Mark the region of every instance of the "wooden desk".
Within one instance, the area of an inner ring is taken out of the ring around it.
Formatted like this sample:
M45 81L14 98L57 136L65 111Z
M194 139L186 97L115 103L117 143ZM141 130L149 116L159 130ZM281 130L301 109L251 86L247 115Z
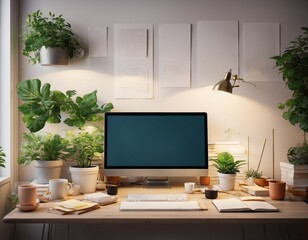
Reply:
M120 187L117 195L118 199L117 203L101 207L102 208L80 215L60 215L48 213L48 209L54 204L52 202L46 203L41 203L38 209L32 212L22 212L16 209L5 216L3 220L6 223L81 223L83 224L88 223L111 224L113 223L130 224L134 223L139 224L149 223L158 224L186 224L184 226L196 224L220 224L224 223L229 224L248 224L252 223L257 224L271 224L275 223L280 224L298 224L307 229L308 225L308 204L304 202L298 202L285 200L283 201L275 201L268 199L266 200L280 210L279 212L261 212L255 213L251 212L235 213L219 213L210 200L205 198L203 193L188 194L189 200L195 200L206 205L209 209L206 211L119 211L119 202L127 200L127 193L178 193L183 192L183 187L174 187L166 189L148 189L141 186L134 187ZM232 194L248 195L242 192L231 192L231 194L223 193L219 193L218 198L227 198L234 197Z

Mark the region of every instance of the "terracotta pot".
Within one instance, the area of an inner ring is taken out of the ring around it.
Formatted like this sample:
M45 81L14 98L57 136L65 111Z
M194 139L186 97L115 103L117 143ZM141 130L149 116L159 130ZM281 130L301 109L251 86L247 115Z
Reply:
M268 186L268 182L267 179L263 178L254 178L254 183L261 187Z
M18 186L18 193L19 205L24 206L34 206L37 204L36 201L37 194L36 187L33 185L29 184L26 184Z
M208 186L210 183L210 177L208 176L200 176L199 179L200 184L203 185Z
M107 176L106 179L107 179L107 183L118 185L119 181L119 178L121 177L117 176Z
M285 196L286 187L286 183L282 181L270 181L269 184L269 193L270 197L274 200L283 200Z

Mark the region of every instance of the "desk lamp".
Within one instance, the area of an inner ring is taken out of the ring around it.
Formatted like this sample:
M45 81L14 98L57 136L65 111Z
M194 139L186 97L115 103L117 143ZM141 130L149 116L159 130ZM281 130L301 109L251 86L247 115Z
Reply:
M235 87L239 87L239 85L236 85L236 81L239 80L253 85L256 86L255 84L248 82L247 82L240 78L238 78L237 74L232 75L232 70L230 69L225 75L223 80L222 80L218 82L214 85L213 90L218 86L217 90L222 91L229 92L227 93L232 93L233 88ZM234 81L232 85L231 82L232 79Z

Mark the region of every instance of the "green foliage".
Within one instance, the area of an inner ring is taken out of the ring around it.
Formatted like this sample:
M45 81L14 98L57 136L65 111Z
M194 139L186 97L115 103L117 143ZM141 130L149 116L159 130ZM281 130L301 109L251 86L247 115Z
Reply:
M3 167L4 169L5 165L5 158L6 156L4 152L3 153L3 149L0 145L0 167Z
M95 128L90 131L83 130L78 133L77 134L70 131L68 131L66 135L70 141L72 147L71 152L73 153L72 158L76 159L77 166L83 168L91 166L92 162L92 160L96 157L100 157L103 150L104 137L102 129Z
M24 48L22 52L24 56L28 57L31 63L35 64L40 62L39 55L39 51L42 46L49 47L57 47L68 48L68 52L70 57L72 59L74 50L78 49L80 46L77 40L77 36L72 32L71 25L64 19L62 15L57 16L50 12L47 17L43 16L43 13L39 10L31 14L27 15L25 26L25 31L23 36Z
M45 83L41 88L41 81L38 79L31 79L17 83L17 93L19 97L24 103L18 107L19 111L23 114L22 118L25 123L27 128L32 132L36 132L44 128L46 122L53 123L60 123L62 118L61 113L65 112L69 115L63 122L69 126L74 126L80 128L85 125L86 121L90 122L102 120L104 116L103 114L110 111L114 106L110 103L104 104L100 107L97 103L97 92L96 90L88 94L86 94L82 97L77 96L75 101L72 97L76 94L76 90L69 90L64 93L58 90L51 91L51 87L49 83Z
M291 98L286 100L284 103L279 103L277 108L286 110L283 114L283 118L289 121L293 125L298 124L301 129L305 132L308 132L308 28L304 27L306 28L302 28L303 34L298 37L293 41L291 42L291 46L287 48L281 56L275 56L271 58L276 61L276 65L278 68L288 88L294 92Z
M217 172L227 174L234 174L238 172L239 172L239 168L240 166L245 164L245 161L243 160L237 160L235 161L233 156L230 153L226 152L222 152L217 155L217 158L213 158L210 160L214 162L213 166L216 167L217 171Z
M293 147L289 148L288 153L288 158L289 162L296 165L307 164L308 164L308 145L305 141L304 143L295 147Z
M23 135L24 141L21 145L20 150L20 154L17 161L20 164L24 164L28 165L34 160L49 161L62 159L63 160L67 159L71 155L70 150L70 142L66 139L57 134L45 133L24 133Z
M272 57L276 62L276 64L288 88L293 92L292 97L288 99L283 103L278 103L278 108L286 111L281 115L293 125L298 125L304 132L304 141L303 145L299 145L296 147L291 147L288 152L288 158L290 163L297 164L301 164L308 163L308 151L306 139L306 134L308 131L308 27L303 27L303 34L291 41L291 46L287 48L281 56L276 56Z
M246 179L250 177L255 178L261 178L263 173L258 171L259 170L250 169L248 170L246 170L245 173L245 177Z

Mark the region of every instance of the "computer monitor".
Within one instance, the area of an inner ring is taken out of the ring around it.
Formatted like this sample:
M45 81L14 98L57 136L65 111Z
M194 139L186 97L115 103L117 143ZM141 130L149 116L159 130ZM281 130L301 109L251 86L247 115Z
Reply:
M105 114L104 176L127 176L146 177L203 176L207 175L208 169L208 149L207 126L207 114L204 112L182 112L178 113L162 112L111 112Z

